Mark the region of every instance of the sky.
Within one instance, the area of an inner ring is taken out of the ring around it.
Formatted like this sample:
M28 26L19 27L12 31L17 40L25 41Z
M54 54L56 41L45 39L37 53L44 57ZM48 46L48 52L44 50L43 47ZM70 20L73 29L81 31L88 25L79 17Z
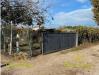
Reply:
M72 25L70 26L81 25L92 26L96 26L96 24L94 20L93 21L93 17L92 6L90 0L46 0L47 2L50 6L49 10L48 8L48 12L49 12L52 17L53 15L54 20L51 20L48 24L47 22L46 27L54 28L58 27Z

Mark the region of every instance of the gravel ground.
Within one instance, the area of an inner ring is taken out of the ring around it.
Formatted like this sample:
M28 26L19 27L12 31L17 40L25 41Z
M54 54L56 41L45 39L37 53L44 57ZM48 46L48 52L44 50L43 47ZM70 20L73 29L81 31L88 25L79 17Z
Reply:
M31 64L33 65L30 67L24 68L20 67L22 68L17 68L9 69L9 71L7 67L2 68L2 75L99 75L99 45L98 45L88 48L77 51L72 51L67 53L65 49L64 52L60 51L60 52L53 53L45 55L40 55L29 60L27 61ZM81 66L77 66L79 67L76 66L82 64L84 64L82 65L88 64L90 64L86 66L88 67ZM17 61L16 63L18 63ZM67 66L66 64L67 62Z

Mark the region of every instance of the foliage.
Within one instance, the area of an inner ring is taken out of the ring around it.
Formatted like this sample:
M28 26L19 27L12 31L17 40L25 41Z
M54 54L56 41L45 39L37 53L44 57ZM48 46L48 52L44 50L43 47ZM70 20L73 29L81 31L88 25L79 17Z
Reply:
M92 2L92 4L94 8L93 9L95 21L96 21L99 26L99 0L91 0Z
M17 39L16 40L16 35L17 33L21 34L19 33L24 33L23 29L22 30L18 30L18 33L15 28L13 32L13 28L10 27L14 25L18 25L20 26L20 24L24 25L28 25L27 29L26 30L26 35L29 35L24 38L29 39L24 41L26 42L30 45L28 45L30 50L31 50L31 46L32 42L31 42L32 40L31 35L32 37L31 28L30 30L29 25L38 25L40 30L41 26L42 28L42 24L43 26L46 20L46 17L48 17L47 11L48 7L45 5L43 5L43 2L46 0L36 0L38 1L30 0L1 0L1 19L2 25L1 25L4 29L1 31L3 32L2 37L2 42L3 42L2 46L4 49L4 53L5 51L6 53L5 48L9 48L4 46L6 45L5 41L6 39L4 38L8 37L10 40L8 41L12 44L10 45L9 46L10 49L7 49L11 51L9 52L11 55L12 51L12 48L15 43ZM8 29L6 25L5 27L5 23L7 26L8 24L10 25ZM9 34L7 35L5 37L5 34ZM16 33L14 36L13 33ZM11 36L11 32L12 30L12 34ZM9 24L13 24L13 25L11 25ZM7 45L8 47L8 42ZM21 40L20 38L19 40ZM14 40L14 44L13 43ZM22 28L24 27L21 27ZM9 33L6 33L7 32ZM22 35L23 37L23 34Z
M10 23L11 20L14 24L19 23L21 23L31 25L33 22L35 25L39 25L44 24L44 20L45 18L44 14L46 10L47 9L43 9L40 5L40 1L38 0L38 2L34 2L31 0L24 0L26 1L22 0L2 0L1 3L1 19L8 23Z
M20 60L26 60L28 58L28 54L24 52L18 52L20 53L15 53L14 52L13 57L15 61Z
M25 20L28 24L32 22L32 17L30 17L26 14L29 14L25 11L27 10L25 6L24 7L22 2L22 5L20 2L16 1L12 2L8 0L2 0L1 5L1 20L2 18L5 22L10 23L8 22L13 21L13 23L20 23L25 22ZM13 6L12 3L15 3ZM26 21L26 20L27 20L28 21Z
M99 28L90 27L82 26L67 26L62 28L66 29L70 29L73 30L78 33L78 40L79 44L80 44L86 41L87 42L95 42L99 41Z

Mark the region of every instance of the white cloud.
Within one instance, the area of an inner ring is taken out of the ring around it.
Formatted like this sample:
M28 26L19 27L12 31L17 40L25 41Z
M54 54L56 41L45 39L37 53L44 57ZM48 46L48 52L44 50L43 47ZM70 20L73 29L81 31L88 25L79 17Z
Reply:
M57 25L90 25L94 24L95 26L95 22L93 20L93 14L91 8L87 8L89 9L80 9L70 12L60 12L56 14L55 13L54 19L54 23Z
M83 3L87 2L89 0L77 0L78 2Z

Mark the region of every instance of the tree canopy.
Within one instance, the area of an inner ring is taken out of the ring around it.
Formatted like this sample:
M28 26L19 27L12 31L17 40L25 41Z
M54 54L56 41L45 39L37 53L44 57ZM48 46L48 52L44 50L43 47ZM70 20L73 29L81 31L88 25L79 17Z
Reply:
M40 4L39 0L37 2L33 2L33 0L1 0L1 19L6 22L9 23L11 20L14 24L18 23L16 24L21 23L31 25L33 23L38 24L36 25L40 25L44 23L44 18L45 20L44 11L45 13L46 9L41 8L39 4Z
M99 26L99 0L92 0L92 3L94 8L93 9L95 21L96 21Z

